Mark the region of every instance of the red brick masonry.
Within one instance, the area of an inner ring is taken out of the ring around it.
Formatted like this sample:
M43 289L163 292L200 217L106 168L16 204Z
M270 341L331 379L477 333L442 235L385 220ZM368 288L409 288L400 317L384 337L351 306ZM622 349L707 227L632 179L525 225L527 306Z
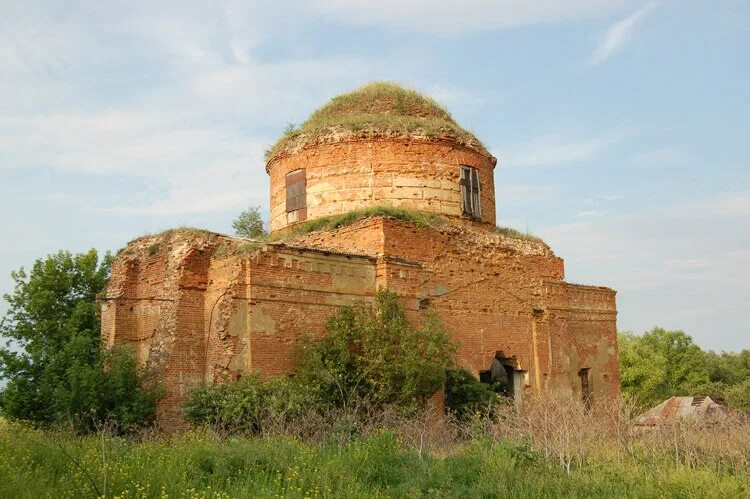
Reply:
M493 173L496 161L492 156L458 144L450 140L417 140L413 138L382 138L359 139L317 144L292 154L282 154L273 158L266 167L270 177L270 208L271 230L276 231L301 220L294 212L286 213L286 175L304 168L307 181L307 201L306 218L310 219L340 214L369 206L380 205L439 213L450 216L462 216L459 182L460 172L458 165L472 166L478 170L481 187L482 220L495 224L495 199Z
M499 352L513 369L519 391L527 392L552 387L582 397L581 369L586 369L592 400L619 395L619 375L617 359L615 292L608 288L565 284L563 262L542 242L508 237L496 232L491 224L453 219L441 226L421 228L407 222L381 217L367 219L333 231L315 232L280 243L253 243L206 232L179 230L133 241L117 256L108 288L102 297L102 330L105 344L126 343L135 346L138 361L162 379L168 393L160 405L158 419L167 426L182 423L181 405L192 388L257 370L266 377L290 372L294 347L301 335L321 335L325 320L342 305L369 305L380 286L396 291L416 321L424 308L432 307L441 317L448 331L460 344L458 362L476 373L489 370Z

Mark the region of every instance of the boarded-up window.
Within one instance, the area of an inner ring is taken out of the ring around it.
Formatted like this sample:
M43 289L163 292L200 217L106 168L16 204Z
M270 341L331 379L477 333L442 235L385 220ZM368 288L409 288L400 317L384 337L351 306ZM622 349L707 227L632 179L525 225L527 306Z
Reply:
M303 169L298 169L286 175L286 212L291 212L307 208L306 207L306 171Z
M463 214L469 216L476 218L481 218L480 185L478 172L476 168L465 166L461 166L461 175L460 179L462 206Z

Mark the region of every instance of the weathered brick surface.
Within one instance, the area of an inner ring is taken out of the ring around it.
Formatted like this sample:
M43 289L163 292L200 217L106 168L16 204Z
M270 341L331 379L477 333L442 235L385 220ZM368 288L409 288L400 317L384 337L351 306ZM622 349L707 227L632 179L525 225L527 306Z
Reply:
M290 372L296 344L303 335L321 335L326 319L342 305L370 305L378 288L388 287L401 295L411 317L418 321L424 307L431 306L441 317L448 331L460 343L458 362L476 373L489 368L497 352L516 359L516 369L523 372L527 392L550 386L580 396L579 369L589 368L594 399L619 394L614 290L563 283L563 263L545 244L502 236L487 225L455 222L438 227L421 228L390 218L372 218L333 231L314 233L281 243L266 244L253 251L236 251L243 242L216 235L177 233L134 242L117 258L107 293L102 302L102 325L106 344L127 343L136 346L139 362L158 373L168 390L158 417L165 426L181 425L180 407L190 389L256 371L267 377Z
M461 217L461 205L459 181L459 164L477 168L480 178L483 221L495 224L494 158L448 140L419 140L403 138L382 137L369 139L357 139L319 144L292 154L282 154L273 158L266 167L270 177L270 204L271 230L275 231L297 222L297 218L286 213L286 174L304 167L307 180L307 220L344 213L356 209L379 205L433 212L456 217Z
M447 140L423 140L388 137L328 142L277 156L266 166L271 179L271 230L279 232L297 220L286 215L286 174L303 167L306 171L307 220L375 205L387 205L447 214L444 224L422 228L388 217L373 217L333 230L315 232L264 245L193 230L174 231L133 241L115 260L109 285L102 299L102 335L105 346L122 343L134 346L138 361L162 381L167 391L157 416L166 428L183 426L181 408L190 390L207 383L217 383L256 371L267 377L291 372L295 349L302 335L322 335L326 319L342 305L370 306L379 288L389 288L401 296L411 319L418 322L427 306L435 310L459 346L457 362L476 373L488 370L499 353L513 365L523 393L553 388L581 397L580 369L588 369L593 400L619 395L615 291L605 288L564 283L564 262L540 241L505 236L495 231L494 158ZM482 221L461 217L459 179L460 165L476 167L481 179ZM432 401L439 407L443 399L439 393Z

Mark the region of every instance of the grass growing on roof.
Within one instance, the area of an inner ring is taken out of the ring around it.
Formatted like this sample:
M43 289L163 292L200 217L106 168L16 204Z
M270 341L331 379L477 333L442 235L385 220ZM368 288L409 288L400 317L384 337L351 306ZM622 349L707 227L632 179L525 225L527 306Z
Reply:
M497 226L494 230L498 233L511 238L518 239L526 240L536 242L545 243L540 237L527 233L522 232L514 228Z
M483 145L471 132L458 125L446 108L430 97L425 96L414 90L405 88L393 82L373 82L348 93L337 96L323 106L319 108L300 126L289 125L280 139L266 151L266 159L269 160L278 153L301 144L314 141L332 132L341 131L366 134L370 133L375 134L381 133L403 135L416 133L432 138L453 137L460 143L484 150Z
M280 240L302 235L317 231L336 229L370 217L386 216L416 224L420 228L443 225L447 221L446 217L435 213L395 208L384 206L377 206L359 210L355 210L339 215L315 219L292 226L287 231L271 236L270 240ZM496 226L494 231L507 237L535 242L544 243L542 239L534 235L522 232L513 228Z
M171 236L214 236L219 234L203 229L186 226L182 226L170 229L159 232L153 234L147 233L131 241L132 243L151 238L161 238Z
M235 256L246 255L250 254L264 247L268 239L267 235L266 237L245 241L239 244L229 243L224 243L216 249L214 256L220 258L231 255Z
M330 230L345 226L369 217L386 216L413 223L420 227L425 227L433 225L439 225L445 222L445 218L437 214L425 212L395 208L384 206L377 206L359 210L355 210L339 215L320 218L292 226L289 230L279 235L278 238L285 238L297 236L320 230Z

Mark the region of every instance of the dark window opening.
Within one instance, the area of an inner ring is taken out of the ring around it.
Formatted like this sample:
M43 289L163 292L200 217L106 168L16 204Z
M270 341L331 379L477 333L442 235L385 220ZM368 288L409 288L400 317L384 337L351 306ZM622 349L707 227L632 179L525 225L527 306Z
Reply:
M303 168L292 172L286 175L285 183L286 187L286 213L302 210L298 215L297 220L304 220L306 217L306 192L306 172Z
M581 386L582 400L587 411L591 408L591 397L590 378L589 374L590 372L590 368L581 368L578 373L581 381Z
M481 218L481 207L480 196L481 190L478 172L476 168L465 166L461 166L460 179L461 190L462 208L463 214L475 218Z

